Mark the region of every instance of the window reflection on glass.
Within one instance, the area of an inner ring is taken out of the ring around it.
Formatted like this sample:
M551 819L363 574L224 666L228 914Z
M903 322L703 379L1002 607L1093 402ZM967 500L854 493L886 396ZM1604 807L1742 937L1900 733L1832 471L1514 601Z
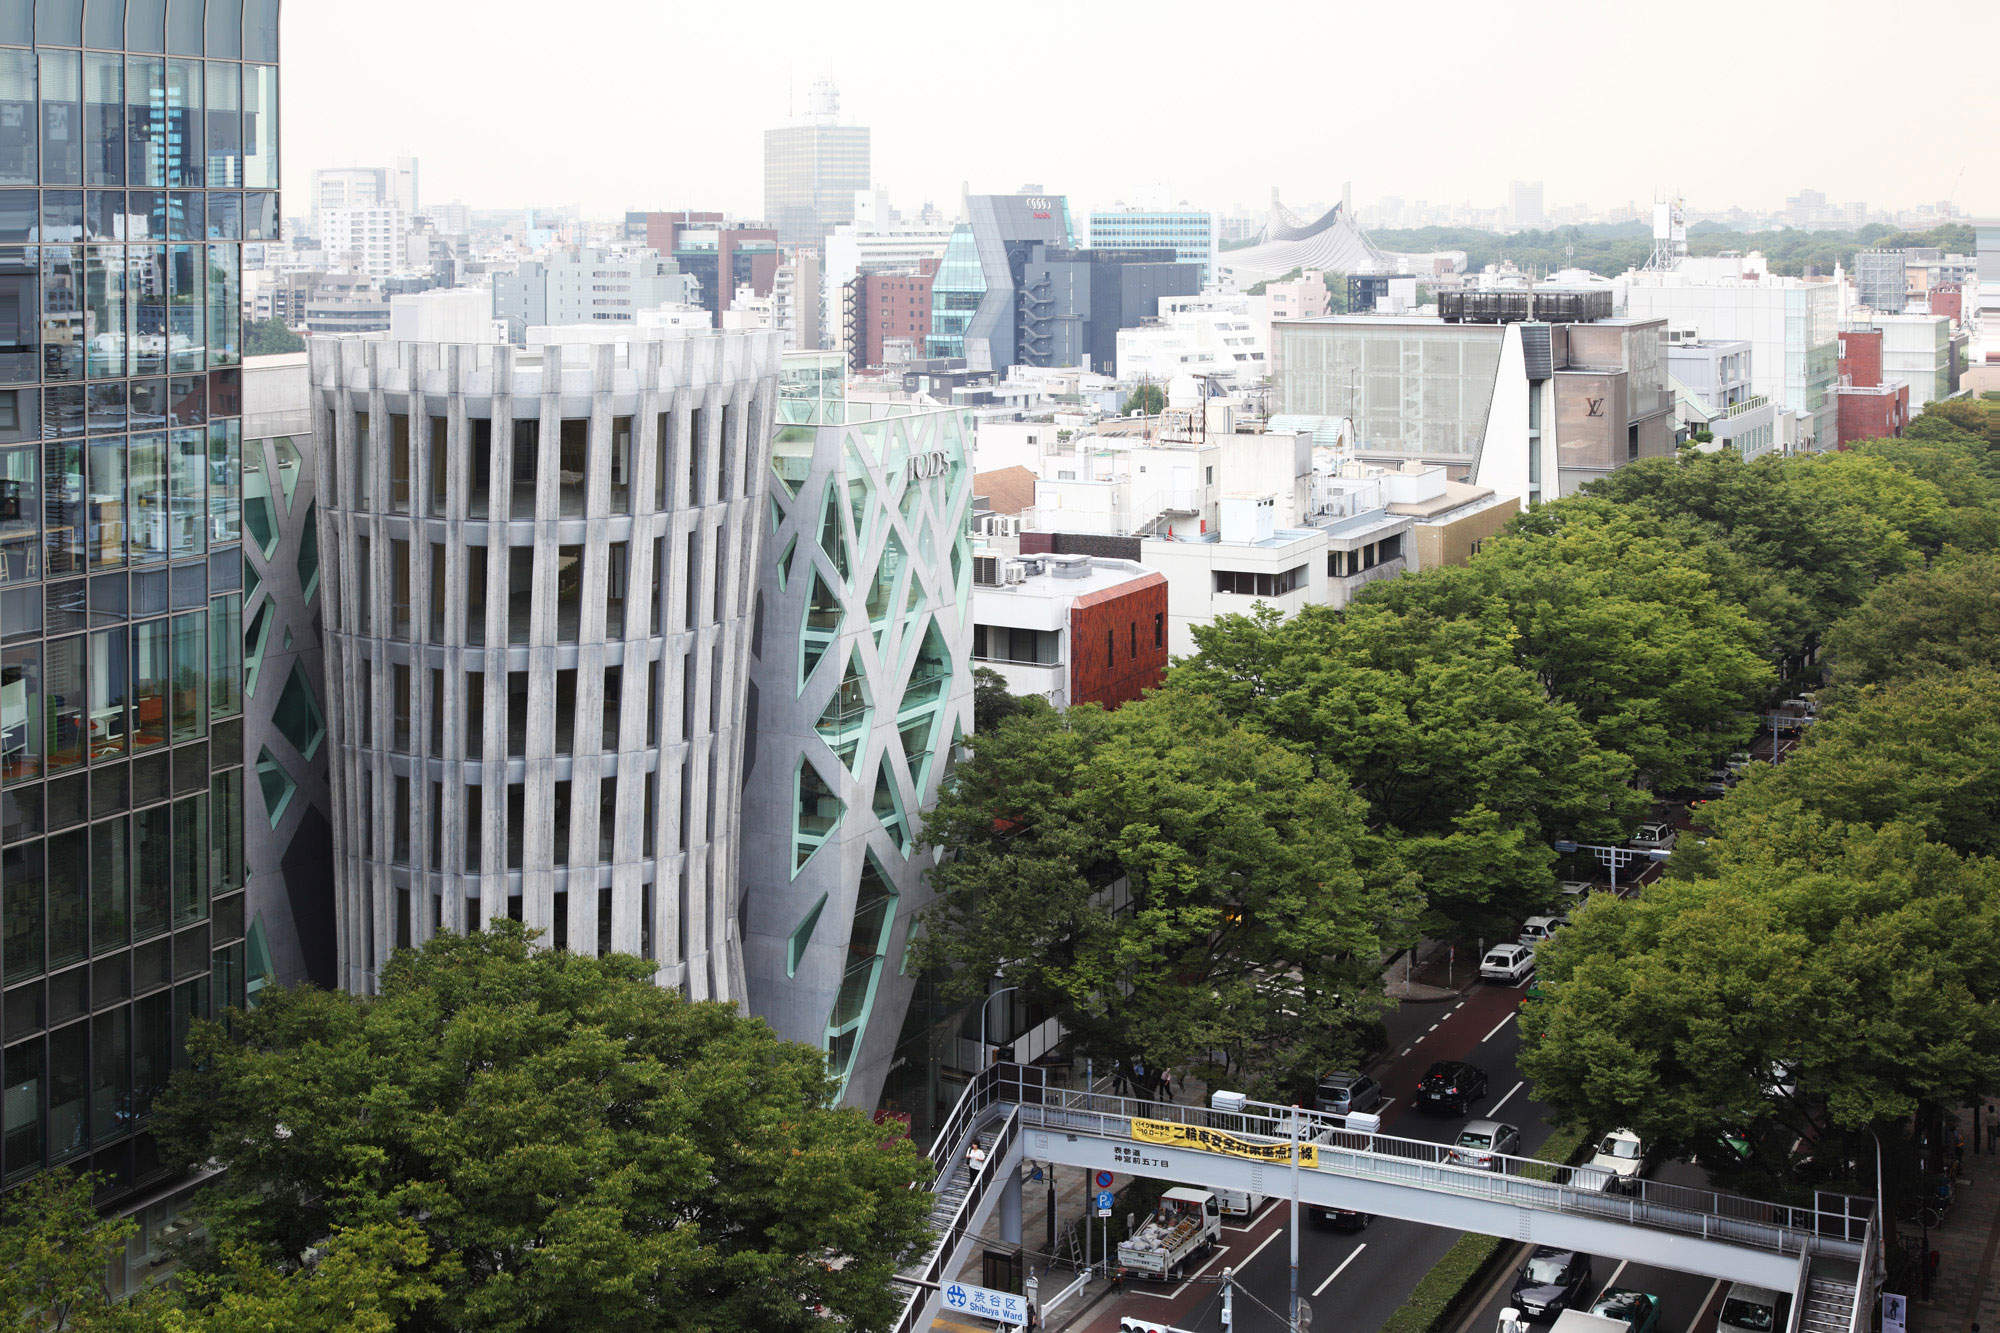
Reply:
M37 520L39 509L38 462L39 448L33 444L0 449L0 585L39 578L40 572Z
M122 440L92 443L89 450L87 522L88 526L88 561L94 569L122 564L125 557L125 446Z
M161 433L132 437L129 466L130 511L127 517L127 549L134 562L148 562L166 559L169 550L170 516L167 481L167 437Z
M170 499L169 550L173 557L201 554L206 550L207 518L207 443L205 429L176 429L170 435Z
M134 749L142 751L164 744L167 738L167 702L170 667L170 639L168 621L154 620L132 625L132 691L136 715L133 720Z
M9 649L0 660L0 780L10 783L40 776L44 739L42 725L41 648L35 646Z
M116 757L126 753L128 734L128 711L129 687L126 674L127 629L120 627L90 635L88 677L89 694L88 729L90 754L93 759Z

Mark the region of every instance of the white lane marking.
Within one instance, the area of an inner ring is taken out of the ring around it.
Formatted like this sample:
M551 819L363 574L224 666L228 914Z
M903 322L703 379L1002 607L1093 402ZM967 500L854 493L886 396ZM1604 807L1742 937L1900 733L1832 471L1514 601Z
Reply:
M1480 1045L1490 1040L1500 1032L1506 1025L1517 1017L1518 1011L1512 1011L1481 1039Z
M1439 1020L1439 1022L1435 1023L1426 1031L1426 1035L1437 1030L1443 1020Z
M1519 1081L1497 1102L1489 1109L1487 1118L1491 1118L1496 1115L1509 1099L1524 1086L1524 1081Z
M1346 1258L1312 1293L1313 1298L1317 1299L1325 1290L1359 1255L1368 1245L1364 1242L1356 1247Z
M1163 1299L1170 1299L1180 1296L1204 1273L1227 1254L1228 1246L1219 1247L1203 1265L1170 1292L1161 1292L1146 1290L1138 1291L1132 1294ZM1247 1266L1250 1261L1286 1229L1281 1225L1242 1260L1234 1265L1239 1271Z
M1613 1272L1611 1276L1599 1291L1596 1300L1602 1300L1607 1293L1616 1286L1618 1278L1623 1271L1629 1261L1621 1261Z
M1400 1052L1397 1058L1400 1059L1408 1056L1414 1048L1414 1046L1404 1048L1403 1052Z

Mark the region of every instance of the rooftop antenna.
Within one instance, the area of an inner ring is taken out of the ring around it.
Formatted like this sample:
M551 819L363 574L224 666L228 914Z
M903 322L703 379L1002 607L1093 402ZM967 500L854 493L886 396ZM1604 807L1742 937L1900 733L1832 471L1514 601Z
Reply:
M1655 200L1653 214L1653 249L1644 267L1645 271L1669 271L1688 255L1687 231L1684 199L1677 195L1669 199Z

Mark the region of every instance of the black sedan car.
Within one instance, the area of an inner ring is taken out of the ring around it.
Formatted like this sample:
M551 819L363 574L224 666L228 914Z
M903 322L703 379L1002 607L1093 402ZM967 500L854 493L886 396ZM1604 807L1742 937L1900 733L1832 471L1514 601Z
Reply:
M1488 1075L1476 1065L1455 1061L1440 1061L1432 1064L1417 1086L1416 1093L1417 1106L1427 1109L1439 1109L1463 1116L1474 1101L1485 1096L1488 1091Z
M1591 1283L1591 1257L1582 1253L1549 1246L1538 1246L1514 1281L1510 1303L1528 1319L1549 1320L1568 1308L1579 1308L1586 1299Z
M1358 1231L1366 1228L1373 1221L1373 1216L1367 1213L1343 1208L1311 1205L1307 1209L1310 1219L1314 1224L1335 1229Z

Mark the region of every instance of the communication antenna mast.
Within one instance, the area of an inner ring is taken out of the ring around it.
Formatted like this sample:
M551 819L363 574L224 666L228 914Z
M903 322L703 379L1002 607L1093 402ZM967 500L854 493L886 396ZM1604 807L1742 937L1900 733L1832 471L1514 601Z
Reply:
M1688 253L1687 233L1684 198L1676 196L1666 200L1656 200L1653 212L1653 250L1644 268L1648 271L1665 271L1673 269Z

